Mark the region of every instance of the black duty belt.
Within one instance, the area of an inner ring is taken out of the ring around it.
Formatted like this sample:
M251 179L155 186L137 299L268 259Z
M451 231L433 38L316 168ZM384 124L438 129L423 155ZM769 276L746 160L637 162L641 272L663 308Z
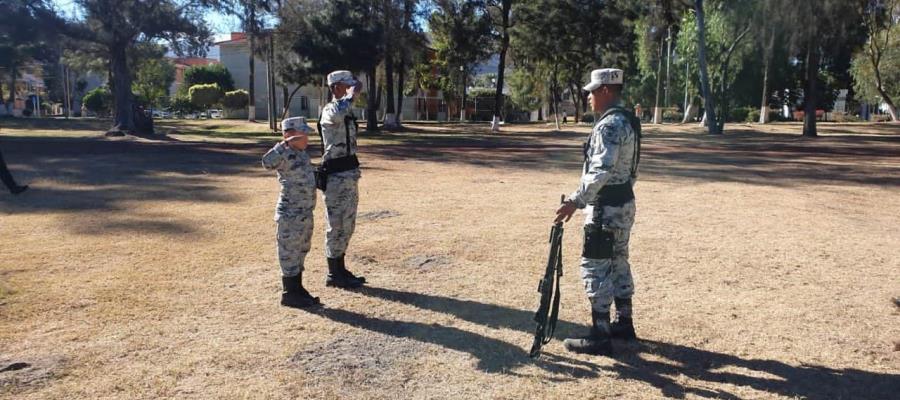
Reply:
M620 206L635 199L631 181L622 184L610 185L604 186L600 191L596 199L588 204L598 206L611 206L613 207Z
M343 172L359 168L360 164L356 155L354 154L346 156L327 160L323 162L324 171L328 174Z

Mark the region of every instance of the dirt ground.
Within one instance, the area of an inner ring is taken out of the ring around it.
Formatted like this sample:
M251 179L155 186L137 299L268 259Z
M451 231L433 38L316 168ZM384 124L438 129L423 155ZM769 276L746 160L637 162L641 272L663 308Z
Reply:
M353 292L324 288L322 200L306 274L307 287L325 303L321 311L305 312L279 306L280 278L275 255L273 214L278 188L274 175L260 168L260 156L274 141L261 126L230 122L163 123L166 140L98 137L102 122L80 121L30 124L0 120L0 148L17 178L32 188L20 197L0 192L0 398L47 399L98 398L351 398L377 399L560 398L895 399L900 388L900 220L900 126L823 123L819 139L801 139L799 124L729 125L725 137L710 137L694 126L646 127L631 258L636 281L635 314L639 343L616 342L614 358L571 355L555 339L537 361L527 356L552 217L561 193L569 193L579 183L580 145L589 128L569 126L559 133L544 125L506 126L503 134L490 134L484 125L409 124L406 131L363 137L360 145L363 168L359 222L348 254L350 267L368 277L369 287ZM586 331L590 314L577 269L581 232L580 219L566 224L562 307L557 339Z

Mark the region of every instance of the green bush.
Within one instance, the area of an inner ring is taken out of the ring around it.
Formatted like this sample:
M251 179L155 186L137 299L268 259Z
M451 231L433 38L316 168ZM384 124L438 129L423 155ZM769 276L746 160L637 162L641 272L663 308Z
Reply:
M736 107L729 110L729 113L727 121L730 122L743 122L747 121L749 115L754 109L751 107ZM758 110L757 112L757 120L758 118Z
M753 108L749 110L749 111L744 122L751 123L758 123L760 118L760 110L757 108ZM777 111L769 109L769 121L772 122L781 120L780 115Z
M193 105L202 109L205 109L219 102L223 95L223 91L218 84L212 83L214 84L200 84L191 86L188 91L188 97Z
M171 103L171 107L172 111L183 115L192 113L198 111L198 109L195 105L190 102L190 99L185 96L177 96L172 99Z
M234 81L229 71L221 64L210 64L212 65L195 66L186 69L184 73L184 85L187 87L203 84L217 84L224 91L230 91L234 90Z
M581 121L581 122L593 124L595 120L595 117L593 113L586 113L582 116Z
M247 91L243 90L236 90L234 91L226 92L223 97L222 102L224 108L233 110L242 109L248 107L249 103L249 95Z
M113 98L108 88L104 87L98 87L86 93L82 100L83 104L86 109L99 115L103 115L104 116L109 114L112 108Z
M683 113L677 109L673 108L668 108L663 110L663 122L681 122L683 118Z

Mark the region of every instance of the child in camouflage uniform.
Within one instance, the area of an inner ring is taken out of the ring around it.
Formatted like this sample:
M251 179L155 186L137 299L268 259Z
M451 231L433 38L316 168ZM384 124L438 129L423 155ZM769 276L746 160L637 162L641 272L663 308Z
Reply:
M282 271L283 287L281 305L298 308L313 306L319 304L319 298L313 296L302 286L302 276L305 258L311 247L311 239L313 231L313 213L316 203L316 191L314 169L305 150L308 143L308 135L312 130L302 116L282 120L283 141L277 144L263 156L262 163L267 170L276 170L281 189L275 215L277 227L277 253Z

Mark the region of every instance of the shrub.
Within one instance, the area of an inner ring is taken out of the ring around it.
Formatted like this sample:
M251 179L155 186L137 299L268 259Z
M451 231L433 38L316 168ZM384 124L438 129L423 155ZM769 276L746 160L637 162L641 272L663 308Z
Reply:
M86 93L82 100L83 104L86 109L99 115L108 115L112 107L113 98L107 87L98 87Z
M684 113L675 108L668 108L663 110L663 114L662 116L664 122L682 122Z
M218 84L212 83L214 84L202 84L191 86L188 92L190 101L193 105L202 109L206 109L213 105L218 103L221 98L223 93Z
M750 123L758 123L760 116L760 110L756 108L751 108L746 117L745 122ZM782 119L777 111L769 109L769 122L778 121Z
M236 90L234 91L226 92L223 97L222 102L224 108L234 110L240 109L248 107L249 103L249 95L247 91L243 90Z

